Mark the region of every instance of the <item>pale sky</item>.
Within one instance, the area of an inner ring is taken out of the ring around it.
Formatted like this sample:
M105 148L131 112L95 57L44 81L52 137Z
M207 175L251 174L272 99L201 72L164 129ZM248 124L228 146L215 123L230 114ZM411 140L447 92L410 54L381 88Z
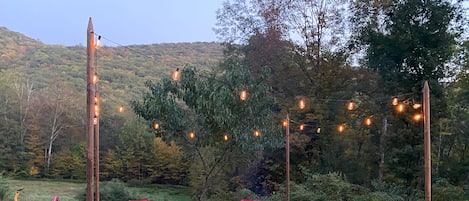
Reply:
M0 0L0 26L5 27L11 30L41 41L47 44L78 45L85 45L88 20L92 17L95 32L100 35L123 45L184 42L208 42L217 41L213 28L216 22L216 10L222 7L223 0L93 0ZM116 45L114 44L102 44L106 45Z

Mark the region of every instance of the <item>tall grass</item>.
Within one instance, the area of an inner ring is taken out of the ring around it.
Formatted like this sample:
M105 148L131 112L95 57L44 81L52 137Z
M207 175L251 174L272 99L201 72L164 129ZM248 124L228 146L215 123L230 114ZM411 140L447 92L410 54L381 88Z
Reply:
M5 199L0 199L1 200L12 200L16 189L23 188L20 196L19 201L47 201L52 200L54 196L58 196L60 201L83 201L79 199L85 193L86 183L69 181L43 180L8 180L9 190ZM146 187L125 187L133 193L131 194L138 197L132 199L138 199L149 198L150 201L191 201L190 188L185 187L158 185L150 185ZM105 184L101 184L102 187ZM127 201L126 199L121 201Z

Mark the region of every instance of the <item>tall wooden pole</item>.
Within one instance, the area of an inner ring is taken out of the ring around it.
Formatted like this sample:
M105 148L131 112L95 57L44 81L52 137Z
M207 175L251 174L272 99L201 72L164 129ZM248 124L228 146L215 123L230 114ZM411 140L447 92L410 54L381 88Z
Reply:
M94 69L93 64L94 66L94 31L91 17L90 17L87 29L87 91L87 152L86 175L86 180L87 184L86 189L86 201L94 201L93 181L94 177L94 115L94 90L95 90L93 82Z
M289 201L290 201L290 162L290 135L289 128L290 120L288 115L287 113L286 120L286 159L286 200Z
M100 187L99 183L100 177L100 170L99 161L100 163L99 156L99 136L99 131L100 125L99 123L100 115L98 110L96 117L95 126L95 187L96 201L100 201ZM96 100L96 104L100 111L100 102L99 95L98 84L95 84L95 90L96 90L95 95L97 102ZM96 68L95 71L96 73Z
M424 124L424 150L425 150L424 154L425 183L425 201L431 201L431 167L431 141L430 136L431 138L430 131L430 92L429 88L428 83L427 81L424 82L423 93L423 102Z

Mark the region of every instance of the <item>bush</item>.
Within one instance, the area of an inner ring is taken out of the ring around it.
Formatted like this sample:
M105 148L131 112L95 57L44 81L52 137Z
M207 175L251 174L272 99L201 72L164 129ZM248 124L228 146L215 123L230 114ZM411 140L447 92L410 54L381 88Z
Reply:
M101 201L126 201L134 199L136 199L137 196L133 193L129 191L126 185L121 181L117 179L112 179L111 181L102 183L100 190L100 195ZM76 199L81 200L85 201L86 199L86 192L85 192Z
M7 195L9 190L9 186L7 181L6 178L5 179L1 173L0 175L0 200L6 200Z
M460 201L467 200L467 198L465 198L465 193L463 187L457 186L455 186L451 184L445 179L436 179L434 186L433 185L432 196L434 201L443 201L447 200L456 201Z

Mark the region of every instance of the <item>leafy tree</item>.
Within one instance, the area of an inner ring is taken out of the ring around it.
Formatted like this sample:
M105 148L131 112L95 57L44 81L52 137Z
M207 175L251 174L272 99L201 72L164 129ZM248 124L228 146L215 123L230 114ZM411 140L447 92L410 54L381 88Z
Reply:
M193 68L182 68L180 81L172 81L166 78L159 83L146 82L150 92L144 94L142 101L134 101L132 105L135 112L147 120L159 123L162 130L163 138L175 139L177 143L184 143L185 152L192 154L193 159L200 163L202 180L200 186L196 186L198 192L197 196L199 200L207 196L210 188L214 186L213 180L221 173L227 171L227 167L237 162L231 159L248 158L250 152L269 144L274 145L278 143L277 134L270 123L272 99L268 95L268 88L265 84L265 77L254 80L248 70L235 59L229 59L223 64L226 70L220 73L215 71L201 73ZM244 101L239 98L240 92L243 88L248 91L248 98ZM253 135L254 130L260 130L262 138L258 139ZM190 131L194 133L191 139ZM205 155L204 150L210 153Z
M84 143L76 145L70 149L63 150L58 152L54 155L54 159L51 164L51 175L57 178L76 179L85 179L85 155L86 157L85 145Z
M46 100L42 102L44 104L42 114L46 113L45 117L44 122L49 134L48 133L47 141L48 145L46 157L47 161L46 166L48 169L50 166L52 155L52 151L54 143L59 136L61 134L67 129L74 127L80 126L79 117L76 115L78 110L79 104L74 101L73 91L62 81L58 80L54 80L48 88L44 89L43 96L42 98Z
M154 139L152 152L153 156L151 157L152 161L149 165L149 174L150 179L159 183L163 183L180 184L187 174L187 169L188 167L185 163L184 159L184 154L179 146L172 141L168 144L162 140L162 138L158 137Z
M409 1L392 1L374 2L356 1L354 9L354 23L357 33L356 38L360 47L366 46L365 59L366 67L380 75L379 85L382 89L383 97L391 97L397 94L419 94L424 80L428 80L432 91L432 120L441 118L446 106L443 95L443 86L440 82L450 71L448 65L454 57L458 38L462 31L460 3L439 0L423 1L411 0ZM417 133L421 133L421 126L416 126L409 122L404 114L397 118L390 119L391 127L383 126L382 133L387 130L387 152L386 162L389 171L386 177L408 187L411 198L415 194L414 187L421 185L423 160L422 153L422 140ZM414 95L415 100L419 97Z

